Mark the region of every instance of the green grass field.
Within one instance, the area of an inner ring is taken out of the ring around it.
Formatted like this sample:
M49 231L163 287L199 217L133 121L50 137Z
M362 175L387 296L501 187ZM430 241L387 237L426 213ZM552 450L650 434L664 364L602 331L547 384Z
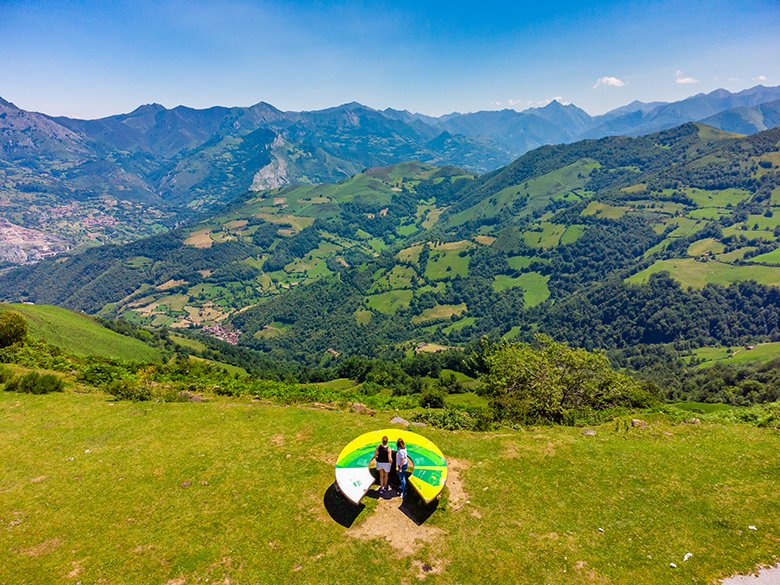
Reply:
M705 238L692 243L688 248L687 253L689 256L696 257L708 253L715 254L719 254L725 250L725 246L720 242L713 238Z
M731 188L723 190L706 190L694 188L688 188L683 190L685 194L695 202L698 207L705 208L712 207L723 208L736 205L750 197L750 193L741 189Z
M499 291L518 286L522 287L524 291L524 298L526 307L531 307L539 304L543 302L549 297L550 293L548 286L549 275L542 275L537 272L530 272L514 277L506 275L498 275L494 278L493 289Z
M29 336L42 338L49 343L77 355L93 355L125 360L150 362L161 360L160 351L151 347L136 339L122 335L104 327L90 317L58 307L49 305L0 304L0 310L10 310L23 316L27 322Z
M411 501L400 511L398 499L364 498L365 508L351 508L333 492L333 466L340 449L359 433L389 425L390 412L374 416L221 399L203 403L113 403L98 394L19 395L0 392L2 475L0 479L0 582L18 585L48 583L365 583L379 575L405 583L516 583L520 584L623 583L661 584L704 583L778 561L777 536L780 532L780 492L775 488L780 437L776 431L741 425L710 423L680 426L649 415L650 426L640 430L615 422L596 428L597 436L588 438L577 428L539 428L483 434L422 429L448 457L452 476L436 510L422 510Z
M614 206L608 204L592 201L581 214L584 216L594 216L607 219L618 219L624 216L628 209L629 208Z
M426 267L425 274L426 278L433 280L440 280L452 278L459 275L465 277L468 273L469 256L460 256L461 250L438 250L432 253Z
M702 288L707 284L729 284L742 281L753 280L769 286L780 286L780 267L766 266L737 266L714 261L704 262L699 262L693 259L687 258L685 259L674 259L658 261L648 268L633 275L627 279L628 282L636 284L647 282L651 274L668 271L672 277L686 287Z
M543 209L554 199L571 199L576 200L580 198L575 192L583 187L588 177L592 171L599 167L598 163L589 159L583 159L574 163L527 181L518 185L513 185L502 189L490 197L465 210L450 217L445 224L449 226L457 226L471 220L491 218L496 216L506 207L512 205L521 197L527 197L527 202L519 212L521 216Z
M768 362L776 359L780 359L780 342L757 344L750 351L743 346L731 347L704 347L693 350L693 357L704 360L700 367L706 367L718 363L735 364Z
M180 335L170 334L169 336L171 340L178 345L196 352L201 352L206 350L207 346L203 343L197 340L186 337Z
M399 309L408 307L411 301L413 294L412 290L393 290L368 296L367 299L369 308L382 313L389 315L396 313Z
M776 249L770 252L753 257L750 261L769 264L780 265L780 248L776 248Z
M464 303L456 305L437 305L431 308L423 310L421 314L411 318L412 323L421 323L427 321L453 317L453 315L457 316L463 314L467 309L467 305Z
M562 236L568 228L566 226L547 222L542 222L539 224L542 229L541 231L533 231L529 230L523 233L526 244L532 247L539 248L552 248L558 246Z

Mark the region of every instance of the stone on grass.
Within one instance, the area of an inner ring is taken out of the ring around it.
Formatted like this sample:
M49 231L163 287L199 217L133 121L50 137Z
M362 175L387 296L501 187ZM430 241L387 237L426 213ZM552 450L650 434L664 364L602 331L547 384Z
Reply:
M584 429L583 431L583 435L586 436L596 436L597 434L595 430L591 429Z
M648 424L646 421L639 419L632 419L631 422L631 426L637 428L635 427L643 428L648 426Z
M390 422L394 424L399 424L405 426L409 426L410 422L398 416L396 416L392 418Z
M364 414L370 416L375 416L375 411L369 408L365 405L361 403L355 402L351 406L353 412L360 414Z

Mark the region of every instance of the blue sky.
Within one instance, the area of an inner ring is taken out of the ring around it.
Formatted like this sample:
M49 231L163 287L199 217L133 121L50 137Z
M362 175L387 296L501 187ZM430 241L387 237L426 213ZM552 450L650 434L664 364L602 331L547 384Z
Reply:
M722 87L732 90L780 83L780 4L779 0L599 2L441 2L433 1L355 2L143 1L0 1L0 95L24 108L53 114L92 118L131 110L143 103L157 102L167 106L249 105L263 100L285 110L317 109L355 100L377 108L392 107L432 114L541 105L553 98L572 102L595 114L632 101L673 100Z

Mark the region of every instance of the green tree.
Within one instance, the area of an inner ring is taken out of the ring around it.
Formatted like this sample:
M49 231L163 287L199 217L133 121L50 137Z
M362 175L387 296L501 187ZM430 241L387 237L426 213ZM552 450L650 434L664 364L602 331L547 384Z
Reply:
M24 318L20 315L16 313L8 311L0 312L0 347L6 347L23 340L26 336L27 332L27 324Z
M573 414L590 410L601 410L616 406L646 406L654 400L651 393L631 377L613 370L606 355L573 348L544 336L538 336L535 344L501 344L485 358L487 372L482 376L483 392L489 396L492 406L499 418L527 424L544 423L563 423L571 419Z

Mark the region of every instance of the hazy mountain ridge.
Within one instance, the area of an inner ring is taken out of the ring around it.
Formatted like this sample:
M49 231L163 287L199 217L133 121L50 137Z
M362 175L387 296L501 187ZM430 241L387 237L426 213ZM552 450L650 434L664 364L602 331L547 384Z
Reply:
M292 183L338 182L367 168L414 160L483 172L498 168L523 153L546 144L569 143L583 137L623 134L635 135L666 128L706 116L709 124L735 131L761 130L778 124L774 110L761 104L780 98L780 88L757 87L734 94L721 90L669 104L633 103L595 118L575 106L554 101L542 108L447 114L438 118L388 108L382 112L354 102L313 112L284 112L264 102L249 107L165 108L158 104L146 104L129 113L95 120L79 120L24 111L4 100L0 101L0 199L6 219L17 225L38 230L75 245L127 241L160 232L244 194ZM18 257L5 256L5 260L15 262Z

